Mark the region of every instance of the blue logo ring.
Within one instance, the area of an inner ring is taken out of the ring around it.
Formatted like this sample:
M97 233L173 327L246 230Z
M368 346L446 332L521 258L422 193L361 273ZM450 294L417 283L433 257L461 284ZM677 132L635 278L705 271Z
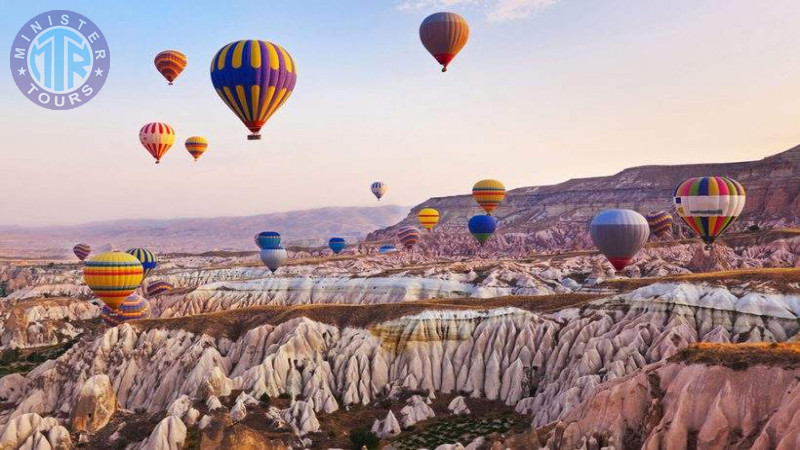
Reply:
M108 76L110 65L110 53L107 41L98 27L90 20L81 14L66 10L52 10L38 15L27 22L16 35L11 48L10 65L12 76L21 92L32 102L48 109L59 110L71 109L85 104L99 92Z

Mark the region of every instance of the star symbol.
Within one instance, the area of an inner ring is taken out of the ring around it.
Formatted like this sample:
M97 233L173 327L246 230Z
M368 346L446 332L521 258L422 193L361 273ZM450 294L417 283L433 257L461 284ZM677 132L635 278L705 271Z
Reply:
M96 77L97 76L102 76L103 73L102 69L99 68L95 70Z
M21 66L18 70L18 72L19 76L23 76L25 75L27 71L22 67Z

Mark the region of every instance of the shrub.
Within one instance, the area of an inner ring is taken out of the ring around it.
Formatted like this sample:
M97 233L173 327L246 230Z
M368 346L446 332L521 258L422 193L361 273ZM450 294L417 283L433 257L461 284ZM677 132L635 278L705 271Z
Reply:
M760 231L760 226L756 224L754 224L748 227L748 229L749 231L754 232Z
M379 439L376 434L366 427L358 427L350 431L350 439L352 444L352 448L356 450L361 450L364 446L369 450L374 450L378 449L379 443Z
M262 393L262 394L259 399L260 399L260 401L263 405L268 407L270 404L271 400L267 393Z
M280 400L281 399L291 399L291 395L289 393L285 392L284 392L279 395Z

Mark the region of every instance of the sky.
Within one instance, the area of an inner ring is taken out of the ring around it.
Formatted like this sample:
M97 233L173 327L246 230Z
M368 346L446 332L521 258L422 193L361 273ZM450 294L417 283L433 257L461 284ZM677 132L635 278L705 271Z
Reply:
M51 9L70 9L86 16L101 28L112 51L109 78L99 94L84 106L68 111L50 111L32 103L16 88L9 69L0 70L0 225L71 224L112 219L235 216L321 207L378 205L368 190L372 181L383 180L390 188L381 203L415 205L428 198L468 193L476 180L496 177L509 188L558 183L572 178L607 175L635 165L756 160L800 144L800 27L800 1L706 0L343 0L111 2L46 1L6 3L0 18L0 35L9 49L17 30L35 15ZM279 43L293 56L298 68L298 81L292 96L262 129L262 141L246 141L247 130L214 93L207 70L212 57L225 43L241 39L261 39ZM470 40L444 75L419 41L418 25L428 14L442 10L460 13L470 22ZM154 120L173 124L179 139L158 167L137 140L139 127ZM168 87L151 62L158 51L175 48L186 53L189 65L173 86ZM182 142L190 135L207 136L210 150L194 165Z

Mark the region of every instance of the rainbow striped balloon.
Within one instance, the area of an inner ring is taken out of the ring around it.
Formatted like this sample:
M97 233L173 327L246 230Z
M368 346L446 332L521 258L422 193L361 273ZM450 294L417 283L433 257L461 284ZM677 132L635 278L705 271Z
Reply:
M145 278L155 269L158 263L158 259L153 253L146 249L142 248L133 248L128 250L125 252L135 257L141 262L144 271L143 276Z
M692 230L696 232L709 247L738 217L744 208L746 200L745 190L741 184L731 178L718 176L709 177L694 177L686 180L676 188L673 200L678 214Z
M486 213L491 215L502 201L503 201L506 195L505 187L500 181L491 179L486 179L478 182L473 186L472 195L476 202L484 209Z
M127 253L117 251L104 253L96 256L85 262L83 270L84 281L96 296L102 300L111 310L117 310L124 300L138 288L143 279L144 270L140 261L135 257Z
M79 243L73 247L73 252L80 261L84 261L88 256L91 252L91 247L86 244Z
M160 122L153 122L147 124L142 127L139 133L139 139L141 143L145 148L156 160L156 164L160 163L161 159L173 145L176 138L174 129L168 124Z
M187 60L186 55L179 51L175 50L166 50L157 54L154 60L154 64L157 69L168 82L169 85L173 85L173 81L178 77L187 65Z
M142 319L150 317L149 304L145 298L135 293L127 297L118 310L113 310L106 306L101 309L101 317L104 321L113 326L125 321L132 320Z
M173 285L167 282L163 281L154 281L148 285L146 290L146 294L150 296L156 296L162 293L168 292L174 289Z
M192 156L196 162L204 153L208 147L208 142L204 137L200 136L193 136L188 138L185 142L185 146L187 150Z
M432 208L423 208L418 214L418 219L421 225L428 230L432 230L437 224L439 220L439 213L436 209Z
M149 302L143 297L135 293L127 297L119 309L119 313L123 320L128 320L144 318L149 315Z
M297 80L297 68L294 61L287 51L280 46L271 42L256 40L241 40L228 44L218 51L211 61L210 73L213 86L221 99L239 118L250 131L249 140L261 139L260 131L265 122L285 103L292 93Z
M645 217L648 223L652 235L661 236L667 235L671 232L673 223L672 215L669 212L663 211L647 214Z
M401 243L407 250L411 250L420 240L420 234L418 230L414 227L407 226L401 229L398 234L399 239Z

